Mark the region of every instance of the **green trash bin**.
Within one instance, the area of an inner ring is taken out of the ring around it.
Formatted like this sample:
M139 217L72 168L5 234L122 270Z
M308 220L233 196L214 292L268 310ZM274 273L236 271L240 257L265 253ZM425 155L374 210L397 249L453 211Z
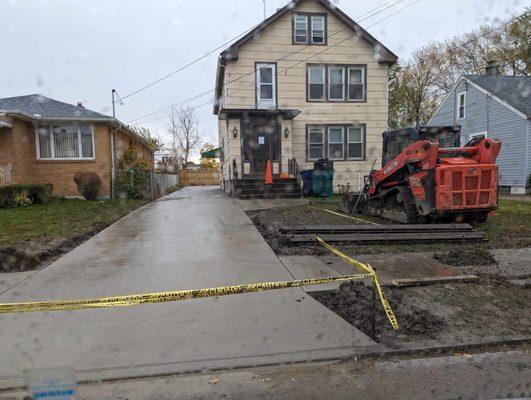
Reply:
M331 197L333 194L333 179L334 175L333 162L325 159L316 161L314 164L314 167L312 177L312 191L314 195L324 197Z

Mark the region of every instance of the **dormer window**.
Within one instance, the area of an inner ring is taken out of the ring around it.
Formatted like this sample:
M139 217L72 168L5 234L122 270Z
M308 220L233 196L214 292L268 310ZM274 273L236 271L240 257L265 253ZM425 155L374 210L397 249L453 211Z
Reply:
M304 13L297 13L293 15L293 44L314 45L326 45L326 14Z

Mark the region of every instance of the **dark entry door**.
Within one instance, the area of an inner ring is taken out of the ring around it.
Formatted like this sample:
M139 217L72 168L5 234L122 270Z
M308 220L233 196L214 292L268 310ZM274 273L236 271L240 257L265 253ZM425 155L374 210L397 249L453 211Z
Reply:
M265 174L266 166L268 160L274 161L277 157L278 151L274 151L277 146L278 148L278 139L275 124L252 124L248 143L249 149L250 169L251 174L261 176Z

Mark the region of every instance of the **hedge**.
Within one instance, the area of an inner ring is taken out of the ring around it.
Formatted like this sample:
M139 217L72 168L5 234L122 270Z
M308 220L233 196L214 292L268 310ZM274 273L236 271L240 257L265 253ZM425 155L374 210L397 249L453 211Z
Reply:
M50 199L52 195L52 184L14 184L0 187L0 208L10 207L15 205L15 196L21 193L25 193L32 202L34 204L40 204L44 203Z

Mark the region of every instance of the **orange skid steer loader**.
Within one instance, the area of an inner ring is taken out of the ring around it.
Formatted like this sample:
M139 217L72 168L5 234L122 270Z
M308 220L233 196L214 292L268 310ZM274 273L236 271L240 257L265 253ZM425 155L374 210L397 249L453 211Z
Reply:
M498 200L497 188L498 176L498 168L495 163L501 148L501 142L487 138L475 138L460 148L460 126L429 127L407 128L383 133L383 146L382 169L371 171L360 194L351 196L345 196L343 207L348 212L361 212L403 223L456 222L485 222L489 212L497 208Z

